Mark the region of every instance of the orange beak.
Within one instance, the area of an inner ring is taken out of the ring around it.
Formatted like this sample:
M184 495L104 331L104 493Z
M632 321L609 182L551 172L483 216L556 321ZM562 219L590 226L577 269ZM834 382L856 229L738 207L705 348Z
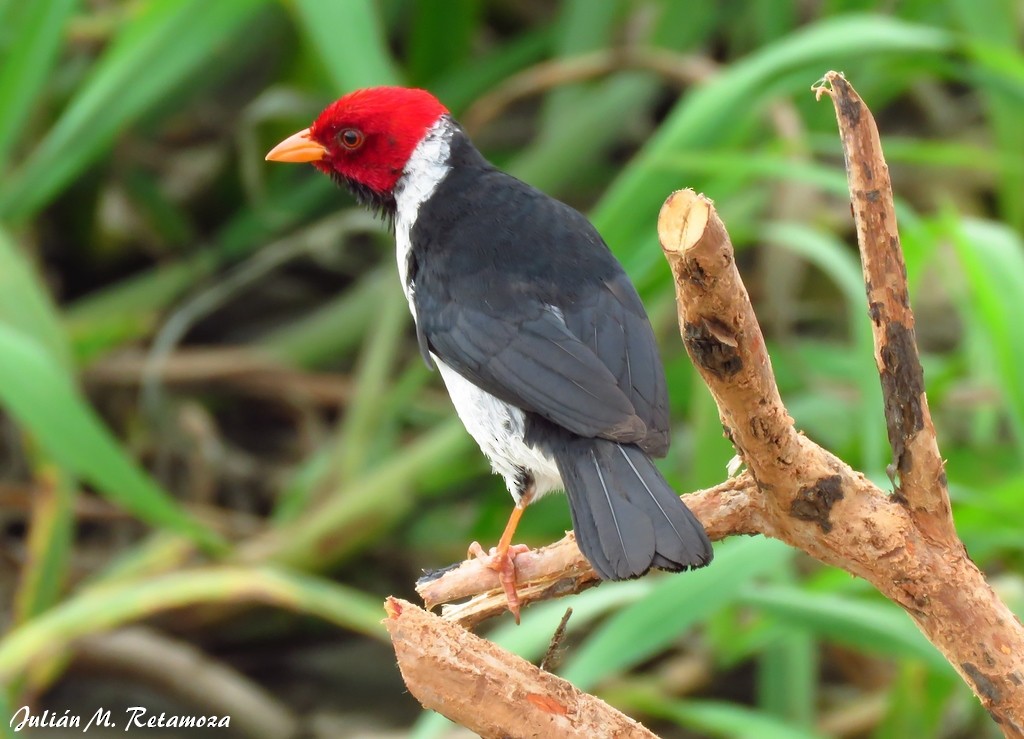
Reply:
M310 162L322 160L327 156L327 150L321 145L310 138L310 130L307 128L292 135L279 143L264 158L269 161L290 162Z

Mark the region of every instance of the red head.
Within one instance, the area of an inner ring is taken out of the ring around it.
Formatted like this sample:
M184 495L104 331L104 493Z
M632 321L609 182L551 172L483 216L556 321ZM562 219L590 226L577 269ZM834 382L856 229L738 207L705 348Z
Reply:
M351 92L326 107L310 127L284 140L268 153L266 160L294 162L310 162L322 171L342 179L355 189L379 198L388 199L412 152L430 128L447 110L434 96L424 90L398 87L376 87Z

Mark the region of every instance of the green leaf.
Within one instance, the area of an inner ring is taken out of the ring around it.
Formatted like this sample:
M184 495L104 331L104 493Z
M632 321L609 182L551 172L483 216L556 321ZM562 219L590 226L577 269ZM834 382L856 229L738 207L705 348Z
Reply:
M368 335L353 375L353 394L339 427L334 458L328 475L338 485L343 484L365 470L373 460L370 453L372 443L387 418L382 412L388 399L389 389L410 320L407 299L392 279L386 291L378 292L372 330Z
M881 390L873 361L874 352L871 325L868 318L862 271L858 259L835 236L795 223L772 223L765 227L765 236L779 246L798 255L825 273L843 295L855 352L851 355L857 362L856 382L859 391L858 422L862 458L865 469L873 471L883 469L887 461L883 454L884 447L876 443L885 427Z
M777 540L761 538L731 540L717 547L714 561L708 568L661 578L647 596L619 612L596 630L567 666L563 676L582 690L587 690L602 679L621 672L649 658L668 646L695 623L736 600L745 585L762 574L780 566L791 556L794 550Z
M763 632L776 632L766 634L766 640L756 656L757 672L757 706L767 714L802 727L813 726L819 696L818 683L820 669L818 660L819 646L814 636L806 631L795 630L769 623L763 625ZM791 562L789 567L783 568L769 577L770 581L789 586L797 586L799 582L797 570Z
M418 86L428 85L449 70L472 58L472 48L482 9L480 0L417 0L410 11L413 17L409 25L407 63L412 83Z
M647 711L662 718L672 719L678 724L700 732L705 735L730 739L820 739L824 735L782 721L770 715L737 704L706 700L676 701L666 699L662 701L647 700L641 705Z
M4 171L9 153L18 140L33 108L41 96L59 53L65 30L66 23L78 4L77 0L49 0L45 2L18 2L10 9L12 17L3 18L7 25L6 35L13 40L3 51L3 62L0 66L0 120L0 171Z
M383 609L379 600L347 587L323 579L272 568L217 567L175 573L150 579L122 581L90 587L59 606L9 633L0 643L0 684L9 684L35 662L60 651L78 638L104 631L169 610L204 603L232 604L256 602L277 606L315 615L338 625L381 640L387 638L381 623Z
M347 0L343 2L323 2L319 0L296 0L294 7L300 28L324 65L333 83L334 92L339 95L353 90L370 86L400 84L401 77L390 56L374 3L367 0Z
M1019 75L1024 63L1024 56L1020 54L1019 21L1019 3L1015 0L989 0L980 3L969 0L951 0L950 7L970 35L966 45L968 54L980 63L976 68L972 65L967 74L976 78L976 94L983 103L988 120L990 134L995 137L994 148L1007 160L1019 163L1024 157L1024 130L1020 125L1020 102L1024 93L1024 85ZM1017 229L1024 227L1024 171L1017 168L1000 170L1000 186L994 190L1000 201L1000 211L1003 219ZM991 74L996 76L996 84L987 83L985 77ZM1016 85L1011 81L1016 76Z
M1021 382L1021 369L1024 365L1024 323L1020 320L1022 300L1024 293L1024 241L1007 226L977 219L964 219L959 221L951 215L947 220L952 231L956 253L969 287L970 300L963 304L964 312L972 321L979 333L987 338L986 351L991 353L1000 390L1006 401L1006 409L1019 446L1024 450L1024 386Z
M907 737L936 737L950 734L949 726L945 723L953 712L950 699L954 693L968 693L962 683L951 675L938 675L920 663L905 663L898 666L889 691L889 706L885 716L872 733L872 739L903 739ZM971 696L972 703L977 700Z
M954 45L952 35L937 29L879 16L846 16L820 21L764 47L726 69L720 75L683 98L654 136L607 192L593 215L594 224L612 247L623 252L636 241L635 234L649 234L657 218L657 213L667 194L680 186L678 175L665 172L659 163L676 152L712 148L751 119L748 111L759 107L769 94L778 95L781 89L771 82L784 80L789 91L803 90L808 96L811 82L825 71L823 67L840 64L843 59L891 54L926 54L946 51ZM810 77L804 80L792 73L804 69Z
M566 60L610 46L613 42L622 3L615 0L565 0L559 10L559 16L553 25L555 34L553 58ZM571 120L578 111L578 106L586 101L586 84L561 84L544 96L541 131L556 130L566 120Z
M0 402L24 428L30 432L49 456L71 473L96 486L107 498L154 526L172 529L209 548L223 547L220 537L193 519L130 458L123 451L118 442L78 392L67 375L38 343L6 325L0 325Z
M71 371L71 357L70 350L57 309L32 266L25 260L14 241L0 227L0 324L31 337L64 369Z
M203 66L215 61L217 47L241 31L247 23L269 0L155 0L135 7L141 8L119 33L57 121L18 172L0 186L0 216L15 222L29 218L44 206L84 169L106 152L119 134Z
M808 592L795 587L783 586L760 586L745 589L739 597L742 602L776 618L786 626L811 632L821 637L871 653L922 660L936 670L949 672L952 668L941 654L921 633L905 612L891 602L872 602L833 594Z
M402 448L394 457L383 461L339 489L331 490L324 497L322 504L305 511L301 517L247 542L243 556L249 561L270 561L306 569L323 568L371 539L383 526L402 516L414 503L413 492L432 468L447 465L472 443L458 419L451 419L439 424Z
M76 489L73 482L58 470L48 465L35 472L36 488L33 495L31 520L26 545L26 558L21 570L20 581L14 604L14 624L21 623L50 608L59 598L66 579L74 530Z

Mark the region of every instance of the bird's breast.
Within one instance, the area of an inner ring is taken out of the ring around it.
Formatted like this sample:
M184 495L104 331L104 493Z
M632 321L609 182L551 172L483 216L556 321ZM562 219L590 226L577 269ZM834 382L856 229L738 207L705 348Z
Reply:
M509 491L518 501L520 484L525 471L532 477L534 484L534 499L550 491L562 488L562 481L555 461L548 455L524 441L526 422L524 411L501 400L478 387L447 365L437 355L431 355L438 368L459 418L491 463L493 470L504 478Z

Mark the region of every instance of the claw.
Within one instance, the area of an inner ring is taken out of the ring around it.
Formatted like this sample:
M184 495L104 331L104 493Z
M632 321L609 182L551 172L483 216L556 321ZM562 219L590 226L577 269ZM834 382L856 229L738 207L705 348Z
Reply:
M487 567L495 571L505 593L508 607L514 618L516 623L520 624L520 603L516 587L515 557L520 554L529 551L529 547L523 544L509 545L505 546L503 552L501 546L491 548L489 552L485 551L479 543L474 541L469 545L468 556L477 558Z

